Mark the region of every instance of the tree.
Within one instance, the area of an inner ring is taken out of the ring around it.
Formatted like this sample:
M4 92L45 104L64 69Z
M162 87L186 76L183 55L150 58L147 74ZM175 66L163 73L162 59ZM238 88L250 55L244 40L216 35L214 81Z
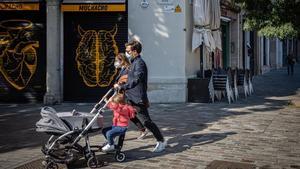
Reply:
M281 39L292 38L300 38L300 0L237 0L234 2L237 2L245 12L244 30L250 31L254 30L258 31L258 35L269 37L277 37Z

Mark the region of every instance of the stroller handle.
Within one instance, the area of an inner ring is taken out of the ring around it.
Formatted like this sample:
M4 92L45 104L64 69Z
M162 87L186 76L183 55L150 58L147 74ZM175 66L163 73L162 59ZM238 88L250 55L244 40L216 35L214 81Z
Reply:
M112 91L116 92L117 91L113 88L111 88L101 99L98 103L99 104L101 104L105 99Z
M113 88L111 88L102 98L94 107L91 111L90 113L96 115L93 118L87 125L84 129L74 141L72 144L73 145L79 141L86 133L90 128L96 120L98 116L102 113L102 109L104 109L107 105L110 102L106 102L102 108L100 105L111 92L114 91L114 94L110 97L114 97L118 92L119 91Z
M92 126L96 121L97 120L99 115L102 113L102 109L103 109L107 106L109 102L106 102L101 108L101 105L100 105L111 92L114 91L113 95L110 97L114 97L118 92L118 90L113 88L111 88L101 99L94 107L90 112L91 114L95 114L85 127L82 126L83 130L79 129L80 133L75 139L70 146L74 146L81 138L85 136L85 135ZM53 147L55 143L56 144L57 141L63 138L78 132L76 129L71 130L69 131L60 136L52 142L49 148L49 152ZM56 112L53 108L49 107L45 107L42 109L42 113L44 109L50 109L45 111L49 112L53 112L57 113ZM72 115L74 115L74 111L73 109ZM57 115L56 118L59 118Z
M105 99L105 97L106 99L108 95L113 91L114 91L114 94L110 97L112 97L118 93L119 91L119 89L113 88L111 88L101 99L98 103L101 104Z
M118 92L118 90L114 88L111 88L101 99L94 107L92 111L89 113L93 114L97 112L96 111L100 109L102 101L103 103L107 97L112 91L114 92L112 96L110 97L114 97ZM106 102L105 104L101 109L105 108L107 104Z

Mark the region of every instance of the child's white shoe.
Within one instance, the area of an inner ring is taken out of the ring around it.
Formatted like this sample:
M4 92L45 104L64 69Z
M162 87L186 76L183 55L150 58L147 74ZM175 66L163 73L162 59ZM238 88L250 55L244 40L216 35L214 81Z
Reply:
M116 148L114 147L116 146L107 144L103 147L102 148L103 153L104 152L108 152L113 150Z

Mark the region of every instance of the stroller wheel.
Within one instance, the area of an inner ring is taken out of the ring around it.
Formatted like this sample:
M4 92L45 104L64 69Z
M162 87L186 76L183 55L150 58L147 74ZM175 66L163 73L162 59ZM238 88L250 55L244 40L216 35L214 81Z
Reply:
M115 156L115 158L118 162L122 162L125 161L126 156L125 155L124 153L120 152L121 153L117 153Z
M45 165L45 169L58 169L58 164L57 164L53 162L49 162Z
M97 156L92 156L88 159L87 164L87 166L90 168L97 168L98 166L98 161L96 157Z

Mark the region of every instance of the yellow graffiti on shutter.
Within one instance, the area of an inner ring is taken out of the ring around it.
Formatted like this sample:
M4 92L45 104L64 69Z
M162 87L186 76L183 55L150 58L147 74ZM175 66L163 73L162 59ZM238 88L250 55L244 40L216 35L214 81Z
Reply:
M76 57L75 59L77 64L77 68L81 77L86 85L90 87L105 87L110 86L117 72L114 68L114 58L118 52L118 48L116 44L115 37L118 29L116 24L113 29L109 31L103 30L83 30L78 24L78 31L81 39L76 50Z
M30 81L36 70L37 64L37 57L36 48L39 48L39 42L31 39L33 33L29 30L32 30L32 22L28 20L5 20L0 22L0 27L1 27L7 30L6 34L2 32L0 38L0 71L3 76L9 84L13 86L15 89L20 90L24 89Z

